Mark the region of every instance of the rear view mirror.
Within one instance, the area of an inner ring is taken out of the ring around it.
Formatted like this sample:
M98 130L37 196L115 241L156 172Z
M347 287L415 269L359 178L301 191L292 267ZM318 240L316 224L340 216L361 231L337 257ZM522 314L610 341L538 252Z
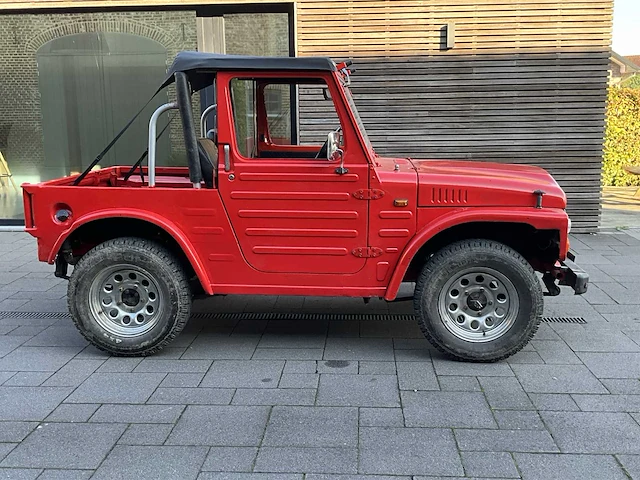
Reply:
M339 131L333 131L328 134L327 139L327 160L331 161L335 160L335 155L340 146L341 134Z

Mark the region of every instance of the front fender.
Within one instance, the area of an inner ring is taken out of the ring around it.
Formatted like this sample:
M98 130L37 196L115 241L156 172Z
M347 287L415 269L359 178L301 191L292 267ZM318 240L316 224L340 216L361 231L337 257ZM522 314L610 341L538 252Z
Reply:
M418 232L405 248L402 253L389 282L384 298L389 301L394 300L411 262L418 251L424 245L437 234L450 228L467 223L480 222L502 222L529 225L537 229L558 229L562 232L566 232L568 225L568 217L565 211L561 209L537 209L533 208L509 209L502 207L500 208L485 208L462 210L452 214L448 214L431 222ZM560 234L560 249L561 255L567 250L566 246L567 236Z
M175 224L158 215L151 213L134 209L120 208L115 209L111 208L92 212L77 219L68 229L63 231L57 239L50 251L47 261L50 264L54 262L56 256L65 240L75 231L81 226L94 221L111 218L128 218L140 220L148 222L162 229L174 239L183 251L195 272L204 290L207 294L212 295L213 291L210 280L205 268L192 244L182 230Z

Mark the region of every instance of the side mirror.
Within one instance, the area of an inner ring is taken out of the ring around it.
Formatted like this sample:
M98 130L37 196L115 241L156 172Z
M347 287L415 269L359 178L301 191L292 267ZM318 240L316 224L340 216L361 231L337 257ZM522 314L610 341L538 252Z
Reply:
M327 139L327 160L331 161L335 160L335 156L337 151L339 150L341 138L341 133L337 131L333 131L328 134Z

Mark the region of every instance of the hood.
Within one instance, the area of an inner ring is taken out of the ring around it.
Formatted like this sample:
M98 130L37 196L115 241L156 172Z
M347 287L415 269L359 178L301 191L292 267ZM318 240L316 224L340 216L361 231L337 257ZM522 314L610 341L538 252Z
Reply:
M418 174L419 185L418 192L418 205L423 207L448 205L481 206L529 206L534 208L538 196L533 192L540 190L544 192L541 206L549 208L566 208L566 195L551 175L540 167L471 161L427 160L412 160Z

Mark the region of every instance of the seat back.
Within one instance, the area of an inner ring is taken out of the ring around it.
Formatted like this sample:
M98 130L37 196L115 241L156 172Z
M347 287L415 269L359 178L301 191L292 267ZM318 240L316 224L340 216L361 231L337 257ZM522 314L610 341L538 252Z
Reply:
M202 174L206 188L216 188L218 157L218 150L216 144L210 138L198 138L198 149Z

